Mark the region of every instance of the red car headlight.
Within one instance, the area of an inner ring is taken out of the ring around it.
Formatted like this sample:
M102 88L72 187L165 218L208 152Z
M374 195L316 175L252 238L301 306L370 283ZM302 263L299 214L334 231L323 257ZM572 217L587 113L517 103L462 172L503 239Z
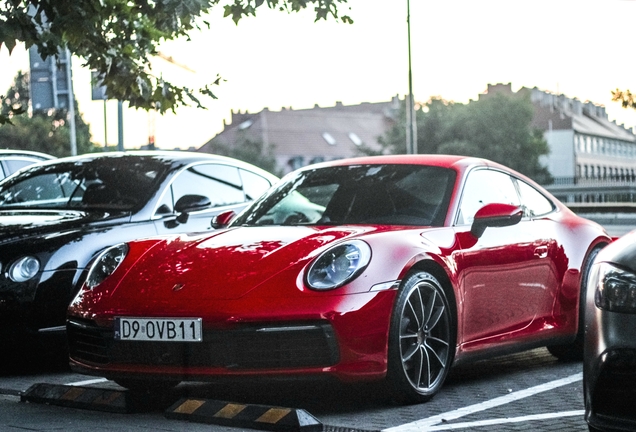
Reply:
M107 249L100 254L94 262L89 271L86 282L86 285L91 289L99 285L109 276L114 273L114 272L127 255L129 248L127 244L118 244Z
M353 240L336 245L329 249L316 258L309 268L306 275L306 282L309 287L318 290L327 290L337 288L349 282L359 275L366 267L370 261L371 255L371 249L368 244L360 240Z
M614 312L631 313L636 313L636 275L633 273L614 266L608 263L599 263L597 270L596 279L595 302L596 306L602 309Z

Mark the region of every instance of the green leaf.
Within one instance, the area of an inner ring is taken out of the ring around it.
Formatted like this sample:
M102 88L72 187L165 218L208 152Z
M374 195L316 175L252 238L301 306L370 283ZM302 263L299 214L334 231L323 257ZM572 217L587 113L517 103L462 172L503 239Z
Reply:
M209 27L210 23L203 18L215 7L223 8L223 16L231 18L236 25L243 18L256 15L257 9L266 5L269 9L295 13L313 6L316 19L333 19L346 23L354 22L347 16L339 17L339 6L346 4L347 0L143 0L136 1L122 0L72 1L64 0L9 0L0 5L0 47L4 45L11 53L20 41L27 47L34 45L43 57L56 56L60 47L68 46L74 56L81 58L83 66L98 71L103 77L109 98L127 101L130 106L145 109L157 109L161 112L192 104L198 107L204 107L205 103L200 95L212 99L216 98L209 85L194 92L161 80L152 75L151 58L157 53L159 44L181 37L187 38L190 31L201 26ZM28 15L27 11L32 3L38 7L33 15ZM222 80L218 77L212 85L220 85ZM3 121L9 121L5 113ZM42 22L47 23L43 31Z

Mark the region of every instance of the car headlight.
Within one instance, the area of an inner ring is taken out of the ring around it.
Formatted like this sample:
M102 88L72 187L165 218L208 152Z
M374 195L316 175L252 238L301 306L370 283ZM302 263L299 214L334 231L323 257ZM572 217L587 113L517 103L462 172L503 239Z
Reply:
M631 313L636 313L636 274L619 268L607 263L599 264L596 288L595 293L595 303L598 308L614 312Z
M20 259L12 264L9 268L8 273L10 279L15 282L24 282L29 280L33 278L38 272L40 268L40 263L38 259L32 256L25 256Z
M127 244L118 244L107 249L100 254L94 262L89 271L86 282L87 286L92 289L100 284L109 276L114 273L117 268L127 255L129 248Z
M370 261L371 255L371 250L368 244L359 240L353 240L335 246L322 253L311 265L307 271L306 282L309 287L318 290L325 290L337 288L352 280L364 270Z

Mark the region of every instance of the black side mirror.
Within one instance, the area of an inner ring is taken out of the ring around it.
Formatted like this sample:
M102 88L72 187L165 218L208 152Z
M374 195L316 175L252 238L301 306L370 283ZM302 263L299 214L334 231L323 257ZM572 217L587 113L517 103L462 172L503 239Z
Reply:
M190 212L201 210L211 207L211 202L209 198L201 195L190 194L183 196L176 202L174 210L178 213L177 222L182 224L187 222Z
M520 207L508 204L498 203L492 203L484 206L478 210L474 217L473 223L471 227L471 233L477 238L481 237L487 227L502 227L515 225L520 221L523 215L523 209Z

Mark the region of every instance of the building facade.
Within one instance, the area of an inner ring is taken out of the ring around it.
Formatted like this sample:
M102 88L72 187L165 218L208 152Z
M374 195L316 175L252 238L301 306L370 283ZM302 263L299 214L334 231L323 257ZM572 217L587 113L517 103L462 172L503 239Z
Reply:
M575 98L569 98L561 94L554 94L534 88L521 88L517 93L529 96L534 108L534 115L532 126L542 131L551 152L542 160L554 178L554 183L546 186L564 202L631 202L636 201L636 156L636 136L633 130L608 119L605 107L589 102L583 102ZM497 93L514 94L510 84L488 85L486 95Z
M534 107L533 127L542 131L551 152L542 161L554 179L553 183L545 186L563 202L574 203L636 202L636 136L633 130L609 120L605 108L600 105L524 86L515 93L509 84L489 84L480 98L499 93L529 97ZM359 156L361 147L379 148L379 140L395 123L403 99L396 96L386 102L347 105L337 102L335 106L304 109L283 108L279 111L272 111L266 108L257 113L237 112L232 111L230 124L225 124L221 132L197 150L215 154L215 145L235 146L247 139L260 142L273 153L280 173L285 173L309 164L329 160Z
M271 111L266 108L257 113L239 112L232 111L230 124L226 124L221 132L201 147L198 151L215 153L215 145L231 146L238 145L246 139L260 142L275 155L279 171L285 173L309 164L330 160L359 156L361 147L379 148L378 140L394 123L394 119L399 109L400 99L396 96L391 101L375 103L363 103L356 105L345 105L340 102L331 107L315 106L309 109L300 109L284 108L279 111Z

